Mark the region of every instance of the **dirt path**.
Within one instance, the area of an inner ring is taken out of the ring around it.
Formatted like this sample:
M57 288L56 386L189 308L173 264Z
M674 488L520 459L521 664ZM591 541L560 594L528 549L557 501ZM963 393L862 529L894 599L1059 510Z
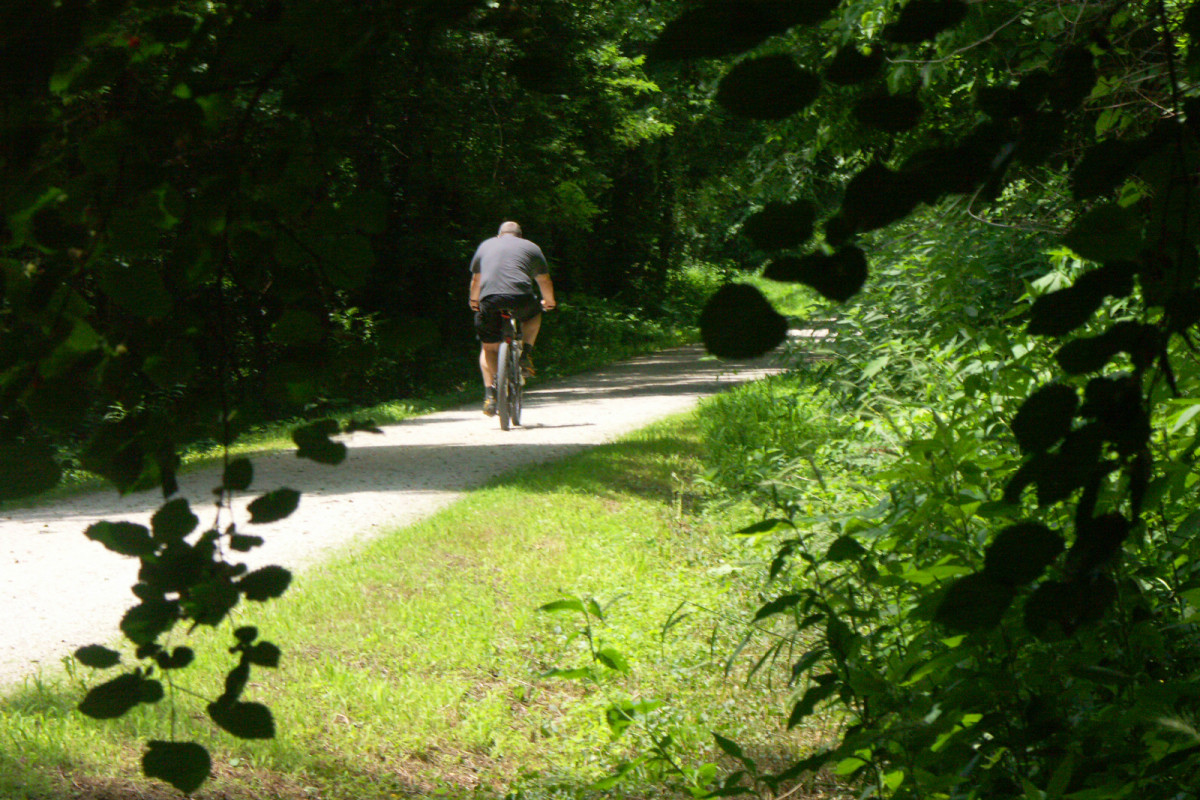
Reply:
M347 438L351 455L335 468L296 458L290 451L254 458L256 493L287 486L303 493L298 511L288 520L243 531L263 536L268 543L243 559L252 567L270 563L302 570L336 547L412 523L433 513L490 478L525 465L556 459L619 436L692 406L698 399L778 369L772 361L737 363L703 360L699 347L670 350L569 379L534 384L527 395L522 428L503 432L472 405L421 417L385 428L383 435L357 434ZM122 498L113 493L80 496L46 508L0 512L0 686L52 668L81 644L113 641L121 614L136 601L129 590L136 578L136 560L117 556L81 535L87 526L101 519L146 522L162 500L155 492ZM181 489L206 528L214 521L211 489L220 482L217 470L182 476Z

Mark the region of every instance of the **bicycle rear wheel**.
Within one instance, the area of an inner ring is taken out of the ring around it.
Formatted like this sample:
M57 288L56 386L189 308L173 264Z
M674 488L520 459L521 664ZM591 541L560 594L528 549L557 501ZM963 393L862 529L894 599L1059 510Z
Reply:
M511 382L509 406L510 410L510 421L512 425L520 426L523 401L523 388L525 380L520 366L521 348L520 343L515 343L509 348L510 364L508 372Z
M500 343L498 355L498 367L496 379L497 399L497 410L501 430L509 430L512 413L512 404L515 398L512 389L512 377L513 367L511 355L514 348L508 341Z

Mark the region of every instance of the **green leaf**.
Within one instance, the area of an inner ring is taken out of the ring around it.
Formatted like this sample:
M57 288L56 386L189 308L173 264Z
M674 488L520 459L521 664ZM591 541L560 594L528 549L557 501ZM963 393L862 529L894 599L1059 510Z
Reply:
M810 651L803 656L792 666L790 682L794 684L800 677L818 663L829 651L823 648L818 649Z
M1040 388L1026 399L1011 423L1012 429L1022 450L1027 453L1045 451L1067 436L1080 403L1076 390L1063 384L1052 383Z
M297 457L307 458L316 462L333 465L341 463L347 457L348 449L344 443L332 441L329 437L340 432L340 427L335 420L325 419L300 427L293 431L292 437L297 446Z
M153 538L156 543L164 544L183 539L199 525L199 519L190 509L188 501L183 498L178 498L163 505L152 517Z
M286 590L290 584L292 576L290 571L280 566L267 566L254 571L242 578L236 585L248 600L261 602L281 596Z
M74 656L82 665L95 669L107 669L120 664L121 657L119 653L102 646L93 644L78 649L74 652Z
M721 80L716 96L717 101L734 115L763 120L779 120L787 118L812 103L820 93L820 81L813 73L800 69L790 55L769 55L739 63Z
M776 259L767 265L763 275L770 280L805 283L827 298L837 302L846 302L861 290L867 278L868 270L865 254L858 247L846 246L831 255L815 253L800 257L787 256Z
M794 527L791 522L785 519L767 519L736 531L734 535L756 535L776 532L777 531L792 531Z
M822 683L816 683L807 690L804 695L794 706L788 720L787 729L790 730L795 727L806 717L812 714L818 704L837 693L839 687L834 680Z
M1001 583L1011 586L1021 586L1034 582L1065 548L1063 537L1040 523L1027 522L1016 524L1003 529L987 548L984 571L987 576Z
M800 594L788 594L775 599L765 604L757 611L753 620L755 622L765 618L788 610L796 606L800 601L804 599L804 595Z
M209 704L207 708L209 715L218 726L229 733L241 739L269 739L275 737L275 728L273 718L269 709L260 703L248 702L235 702L229 703L217 702Z
M247 505L247 509L251 515L250 523L255 524L264 524L274 522L290 516L298 506L300 498L300 493L290 488L282 488L260 496Z
M568 680L576 680L585 678L589 678L592 674L592 670L588 668L563 669L555 668L541 674L541 677L546 678L556 677Z
M223 488L230 491L244 491L252 484L253 476L253 469L251 461L247 458L239 458L229 462L224 471L222 483Z
M583 602L576 598L568 598L554 601L541 606L536 610L545 612L570 611L581 613L585 613Z
M595 658L608 668L618 672L626 674L630 673L630 667L624 656L617 650L610 648L605 648L596 652Z
M757 288L744 284L725 284L709 299L699 318L701 337L708 352L721 358L740 359L752 358L762 355L778 346L787 336L788 320L776 311Z
M968 5L960 0L911 0L903 8L897 21L885 27L882 35L886 40L900 44L916 44L933 38L939 33L959 24L967 16Z
M812 236L816 214L816 205L806 200L792 203L769 203L760 211L748 218L741 231L759 248L765 250L787 249L800 246Z
M989 629L998 625L1014 598L1013 588L996 580L987 574L981 572L964 576L951 585L943 597L935 613L935 620L953 630L967 632Z
M229 542L230 549L239 552L245 553L263 545L266 541L261 537L234 533L230 535Z
M1078 220L1063 239L1063 243L1081 257L1091 261L1106 262L1136 259L1143 246L1142 233L1143 219L1136 209L1122 207L1115 204L1106 204L1094 208Z
M201 787L211 774L211 759L206 749L199 744L188 742L182 743L151 740L142 760L143 773L147 777L162 780L184 794L191 794Z
M826 552L825 561L836 562L861 559L869 553L857 540L850 536L841 536L832 543Z
M743 751L738 743L713 731L713 736L716 743L721 750L731 757L740 761L744 761L746 757Z
M89 526L85 532L86 537L102 544L108 549L122 555L138 557L154 554L156 546L148 529L141 525L128 522L111 522L103 521Z

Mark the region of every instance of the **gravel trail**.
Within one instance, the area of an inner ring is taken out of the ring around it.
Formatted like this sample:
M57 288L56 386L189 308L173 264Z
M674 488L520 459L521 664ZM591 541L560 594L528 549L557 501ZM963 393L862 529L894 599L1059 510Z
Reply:
M574 378L531 383L522 417L525 427L503 432L473 404L387 426L382 435L358 433L345 438L351 449L347 460L335 468L296 458L292 451L253 457L255 476L252 491L236 505L240 530L265 537L266 544L241 559L252 567L276 563L301 572L341 545L361 541L425 518L491 478L525 465L557 459L615 438L694 405L698 399L778 370L770 359L735 363L703 359L700 347L684 347L632 360ZM51 672L79 645L114 641L120 616L136 601L129 589L136 580L137 560L116 555L82 536L88 525L100 520L127 520L147 524L151 513L162 503L160 494L152 492L123 497L109 492L79 496L47 507L0 512L0 685L10 685L43 671ZM255 494L285 486L303 492L298 511L281 523L247 526L241 509ZM181 495L188 498L204 529L213 523L212 488L220 483L219 470L207 470L180 476Z

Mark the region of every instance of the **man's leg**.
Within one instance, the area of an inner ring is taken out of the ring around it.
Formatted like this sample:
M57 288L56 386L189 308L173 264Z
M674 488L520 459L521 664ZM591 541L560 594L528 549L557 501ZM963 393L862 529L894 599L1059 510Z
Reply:
M522 323L522 340L526 345L533 346L536 340L540 327L542 315L538 314L532 318Z
M495 343L482 343L481 348L479 362L485 388L493 385L495 381L495 377L498 370L498 356L499 342Z

